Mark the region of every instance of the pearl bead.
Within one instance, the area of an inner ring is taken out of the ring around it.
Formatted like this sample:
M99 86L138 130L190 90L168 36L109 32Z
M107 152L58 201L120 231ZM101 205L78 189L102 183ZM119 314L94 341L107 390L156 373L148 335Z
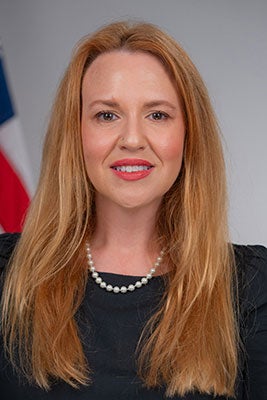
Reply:
M98 272L95 271L94 263L92 257L90 247L88 243L86 243L86 253L88 266L92 276L95 281L100 287L100 288L105 289L109 292L112 292L116 294L119 293L125 293L129 291L132 292L137 288L141 288L142 286L147 284L148 282L153 276L156 270L156 268L160 266L164 253L164 249L160 252L160 256L158 256L155 263L154 262L154 267L151 268L149 273L144 277L137 281L133 284L128 285L128 287L124 286L118 287L119 286L114 286L114 287L110 284L108 284L100 277Z

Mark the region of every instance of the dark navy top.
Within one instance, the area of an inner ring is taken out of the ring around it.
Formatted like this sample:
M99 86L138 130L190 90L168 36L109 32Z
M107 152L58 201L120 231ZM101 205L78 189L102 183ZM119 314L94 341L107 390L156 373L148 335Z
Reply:
M136 373L135 351L142 329L159 304L164 288L164 279L160 275L152 279L149 284L141 289L125 294L113 294L102 289L89 277L84 299L80 307L77 317L81 338L86 356L93 372L91 385L75 390L65 383L59 381L53 385L51 390L47 392L35 386L31 386L16 375L5 357L1 343L0 364L0 400L43 400L47 399L64 400L117 400L121 399L134 400L156 400L166 398L164 387L154 390L146 390ZM241 313L241 334L245 349L245 356L240 358L240 372L236 385L236 400L267 400L267 249L261 246L242 246L236 245L235 250L239 279L239 297ZM3 272L19 236L15 234L0 235L0 267ZM138 277L129 276L107 273L102 273L103 279L112 284L120 286L127 285L136 281ZM175 395L172 400L210 400L215 398L211 395L195 392L186 394L183 398ZM217 396L217 400L225 400L224 396Z

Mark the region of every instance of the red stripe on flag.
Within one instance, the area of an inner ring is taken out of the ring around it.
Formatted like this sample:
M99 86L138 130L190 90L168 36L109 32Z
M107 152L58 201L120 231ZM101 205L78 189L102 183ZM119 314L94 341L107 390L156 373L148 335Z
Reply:
M10 164L2 151L0 149L0 206L1 204L0 213L0 224L6 232L21 232L23 220L30 202L29 197L23 185L18 176Z

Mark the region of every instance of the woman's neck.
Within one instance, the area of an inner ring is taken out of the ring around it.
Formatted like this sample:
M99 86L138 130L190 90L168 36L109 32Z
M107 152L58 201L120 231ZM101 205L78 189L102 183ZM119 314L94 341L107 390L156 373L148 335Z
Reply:
M156 217L158 206L157 204L149 205L145 207L133 209L126 209L121 207L116 204L102 200L96 202L96 209L97 221L95 233L91 241L92 252L96 267L98 271L110 272L131 275L145 275L151 267L161 249L158 248L155 243L155 231Z

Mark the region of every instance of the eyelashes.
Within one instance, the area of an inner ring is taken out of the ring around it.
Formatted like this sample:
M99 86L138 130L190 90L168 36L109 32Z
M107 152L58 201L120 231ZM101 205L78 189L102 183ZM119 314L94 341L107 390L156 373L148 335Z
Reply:
M157 120L164 120L170 117L169 116L167 113L161 111L157 111L155 112L151 112L153 113L149 114L150 119Z
M101 121L105 121L108 122L113 121L119 118L116 114L110 111L102 111L96 114L96 119Z
M103 111L105 110L98 112L95 116L96 119L100 121L107 122L112 122L120 118L117 114L111 111ZM146 116L146 118L155 121L161 121L170 118L170 115L165 112L161 111L153 111Z

